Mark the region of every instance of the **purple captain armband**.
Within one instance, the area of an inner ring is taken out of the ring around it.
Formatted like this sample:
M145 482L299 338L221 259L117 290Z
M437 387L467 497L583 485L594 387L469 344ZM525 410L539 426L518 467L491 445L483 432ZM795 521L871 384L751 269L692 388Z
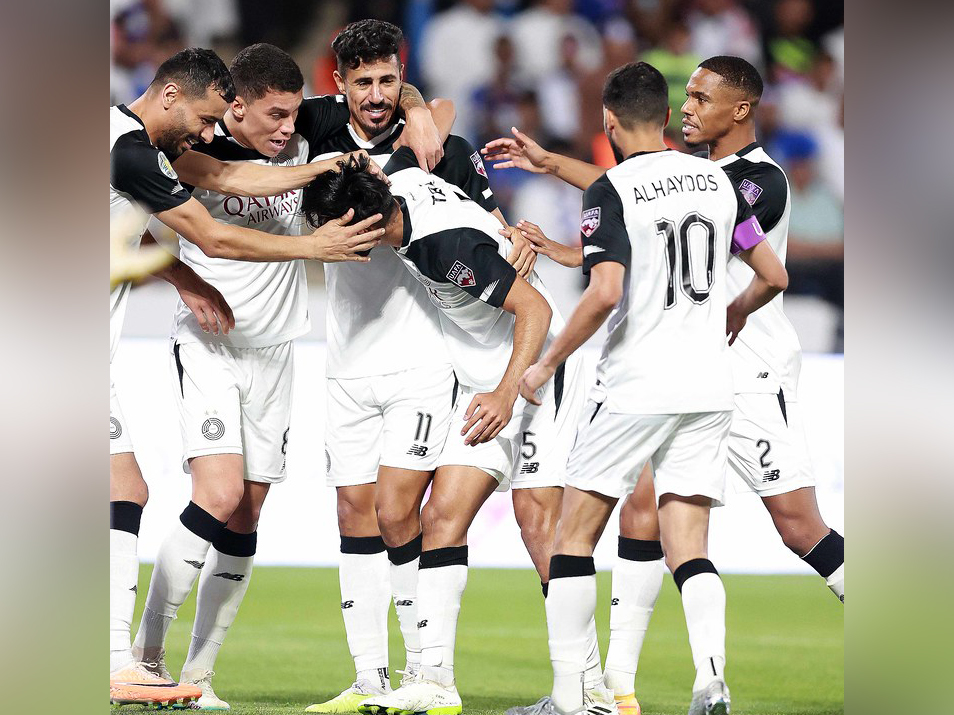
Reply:
M731 253L735 255L741 252L752 248L765 239L765 234L756 217L751 216L741 223L737 224L734 230L731 246Z

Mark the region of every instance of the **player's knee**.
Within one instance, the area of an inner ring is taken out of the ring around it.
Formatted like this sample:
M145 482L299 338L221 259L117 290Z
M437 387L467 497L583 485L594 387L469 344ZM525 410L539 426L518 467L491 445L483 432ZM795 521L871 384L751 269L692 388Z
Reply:
M412 537L420 532L420 518L418 508L413 504L403 504L395 502L376 505L376 514L379 527L386 541L391 541L390 535L399 539L407 532L411 532Z
M448 505L440 504L430 500L424 507L421 513L421 521L422 531L429 542L447 543L451 545L460 540L459 526L455 521L452 508Z
M552 542L555 533L556 521L552 516L544 511L537 511L529 509L522 509L515 512L517 523L520 529L522 538L526 545L540 544L548 541Z
M809 552L828 532L828 527L821 522L815 523L815 520L811 520L795 518L775 520L780 535L786 547L800 557Z
M202 508L220 520L229 521L241 502L244 492L244 486L242 482L223 481L223 483L216 484L214 488L206 490L200 495L196 495L193 500Z
M362 500L355 500L339 497L337 503L337 512L339 532L345 534L363 532L360 527L365 524L377 522L373 505Z
M261 511L261 505L249 504L243 503L236 508L228 522L228 528L232 531L239 533L248 534L256 531Z

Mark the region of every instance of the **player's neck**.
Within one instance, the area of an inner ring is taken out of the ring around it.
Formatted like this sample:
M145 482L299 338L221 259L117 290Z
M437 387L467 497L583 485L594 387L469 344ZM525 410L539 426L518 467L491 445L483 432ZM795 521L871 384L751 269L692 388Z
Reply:
M385 227L385 233L381 238L382 243L398 248L403 244L404 228L404 216L400 206L396 206L388 222Z
M232 113L231 108L229 108L224 115L223 120L226 128L234 140L244 147L250 149L254 149L253 145L247 138L244 132L241 122L237 121Z
M668 149L661 130L657 128L649 128L645 130L637 129L633 131L617 131L615 135L616 142L624 158L629 157L636 153L662 151Z
M155 137L159 134L161 129L160 122L161 115L154 116L150 110L151 104L148 99L147 94L140 95L140 97L126 105L128 109L136 115L141 120L150 139L150 141L154 141Z
M709 144L709 158L714 162L736 153L757 140L754 129L751 125L738 127L716 141Z

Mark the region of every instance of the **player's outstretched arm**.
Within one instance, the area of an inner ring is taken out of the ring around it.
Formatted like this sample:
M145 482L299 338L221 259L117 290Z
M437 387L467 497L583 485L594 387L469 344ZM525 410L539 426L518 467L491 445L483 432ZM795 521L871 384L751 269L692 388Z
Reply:
M510 361L502 379L493 392L475 395L465 414L467 421L461 433L466 436L464 444L478 444L492 440L510 422L513 406L519 394L519 379L526 369L539 355L545 341L553 311L541 294L522 278L517 275L501 307L515 316L513 347Z
M552 343L540 361L528 368L520 379L520 394L533 404L541 404L536 392L553 376L557 367L592 336L607 318L622 296L626 269L623 265L614 261L604 261L593 266L590 271L590 282L565 327Z
M492 165L494 169L518 168L535 173L549 173L584 191L605 172L604 168L562 155L544 150L539 144L516 128L511 127L514 138L502 137L486 143L481 152L485 157L498 162Z
M312 233L301 236L280 236L217 221L211 216L203 205L195 199L190 199L179 206L156 214L160 221L197 246L208 256L212 257L251 261L284 261L302 258L329 262L352 261L367 262L371 258L360 256L359 252L369 250L379 244L384 228L370 229L382 216L376 214L358 223L347 225L353 216L351 209L341 218L327 222Z
M513 230L527 240L535 252L546 256L558 263L570 268L578 268L582 266L583 260L583 252L582 247L571 247L547 238L537 224L524 220L519 220Z
M769 244L762 240L753 247L739 252L738 257L753 269L755 275L750 283L727 307L727 334L729 338L729 345L733 344L739 333L743 328L749 315L768 303L788 286L788 273Z

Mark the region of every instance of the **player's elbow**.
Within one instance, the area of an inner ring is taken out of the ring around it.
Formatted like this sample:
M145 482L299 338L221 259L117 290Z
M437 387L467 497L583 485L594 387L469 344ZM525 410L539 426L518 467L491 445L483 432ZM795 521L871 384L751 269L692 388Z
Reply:
M779 264L776 270L772 271L766 279L766 281L771 289L777 292L782 292L787 289L789 280L787 271L783 265Z
M221 231L214 231L204 236L201 242L196 242L205 255L211 258L232 259L240 258L236 254L235 248L225 232Z
M592 286L592 292L594 307L601 312L609 312L618 304L622 297L623 286L615 282L601 282Z

